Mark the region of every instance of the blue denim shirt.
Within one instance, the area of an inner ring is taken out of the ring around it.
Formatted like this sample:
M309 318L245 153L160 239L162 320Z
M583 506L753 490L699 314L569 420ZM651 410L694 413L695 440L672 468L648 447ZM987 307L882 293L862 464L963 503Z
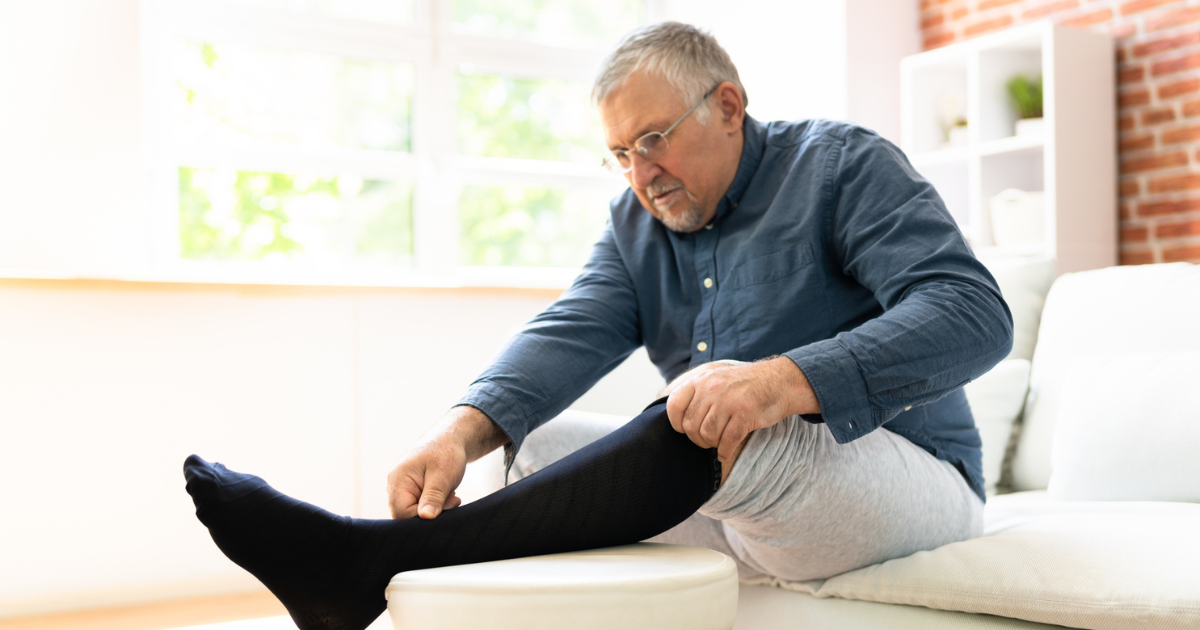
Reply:
M750 361L785 354L806 374L822 411L804 420L826 423L837 443L846 443L884 426L959 469L980 498L984 498L980 438L961 387L1007 356L1012 342L1012 318L994 279L973 254L933 186L916 173L900 150L873 132L855 125L821 120L763 123L745 118L744 147L736 174L711 223L694 233L673 233L649 214L630 189L612 201L610 221L581 274L561 297L516 334L459 401L486 413L511 438L510 458L530 431L560 413L638 347L645 345L650 358L668 382L691 367L719 359Z

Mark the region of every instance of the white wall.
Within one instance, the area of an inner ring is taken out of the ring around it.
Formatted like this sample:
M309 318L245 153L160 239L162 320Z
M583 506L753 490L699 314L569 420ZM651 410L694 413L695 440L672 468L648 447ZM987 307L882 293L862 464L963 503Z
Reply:
M736 65L749 99L748 112L759 120L792 120L804 118L844 118L846 111L846 54L843 38L845 13L841 0L806 0L787 2L756 0L738 3L737 10L731 10L729 3L706 0L667 0L663 5L664 18L692 24L710 31L727 51Z
M0 192L0 269L38 269L109 276L141 268L147 262L148 222L143 205L143 173L141 123L141 86L137 0L0 0Z
M846 34L847 119L859 122L875 130L896 144L900 145L900 60L904 57L921 51L918 2L894 0L844 0L847 29Z
M454 402L511 331L550 302L552 294L442 291L336 290L42 281L0 281L0 491L5 517L0 520L0 617L252 589L258 583L222 556L195 517L181 474L182 461L191 453L264 477L279 489L337 513L386 518L386 474L421 433ZM635 415L663 385L644 353L637 354L574 408ZM465 489L468 500L479 493L474 487Z
M885 0L743 0L733 9L728 3L711 0L663 0L658 4L660 17L691 23L711 31L730 54L737 67L749 97L748 113L760 120L792 120L806 118L826 118L855 121L875 130L892 141L899 143L899 59L920 51L917 1Z

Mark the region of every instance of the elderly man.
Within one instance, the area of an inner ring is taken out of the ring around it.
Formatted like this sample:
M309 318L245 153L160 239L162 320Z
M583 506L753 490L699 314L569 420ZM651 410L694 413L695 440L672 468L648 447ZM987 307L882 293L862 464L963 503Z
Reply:
M399 571L605 546L650 539L709 546L735 558L743 575L811 580L978 535L982 527L983 486L979 438L961 387L1008 354L1012 319L993 279L976 260L933 188L919 177L895 147L863 127L824 121L763 124L745 114L746 96L733 63L712 37L688 25L665 23L634 31L607 58L593 90L610 152L605 164L628 179L631 188L612 202L611 220L580 276L561 298L528 325L388 477L393 521L344 519L283 496L258 479L191 457L184 468L199 516L228 557L254 573L283 601L301 628L362 628L381 612L386 581ZM669 383L666 396L627 424L611 427L552 419L641 344ZM504 445L509 465L526 441L515 471L520 481L465 506L454 493L468 462Z

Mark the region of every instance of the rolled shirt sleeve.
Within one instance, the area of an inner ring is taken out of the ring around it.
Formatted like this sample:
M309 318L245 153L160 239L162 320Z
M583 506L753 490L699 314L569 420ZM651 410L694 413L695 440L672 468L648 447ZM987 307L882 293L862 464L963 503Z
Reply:
M808 421L825 422L838 443L848 442L872 431L908 408L937 401L988 370L1010 352L1012 341L1012 318L994 279L974 255L933 186L918 175L896 147L868 130L850 126L844 143L828 155L826 197L823 202L826 247L843 272L871 291L885 312L879 316L829 338L785 352L805 374L819 401L821 413L806 417Z
M506 449L510 460L529 432L556 416L632 353L642 343L638 330L637 299L626 267L615 244L610 223L593 249L590 258L577 278L558 300L526 325L508 341L492 364L473 382L457 404L475 407L487 415L505 432L511 443Z

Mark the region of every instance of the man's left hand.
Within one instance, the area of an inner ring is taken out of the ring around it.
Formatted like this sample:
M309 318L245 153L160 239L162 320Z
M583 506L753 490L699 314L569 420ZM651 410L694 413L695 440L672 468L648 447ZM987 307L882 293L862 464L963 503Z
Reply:
M774 425L790 415L801 413L819 413L819 404L807 379L795 363L785 356L756 362L718 361L699 366L682 375L670 384L664 393L669 395L667 406L668 417L674 429L687 435L696 444L704 448L717 448L720 462L732 458L751 431Z

